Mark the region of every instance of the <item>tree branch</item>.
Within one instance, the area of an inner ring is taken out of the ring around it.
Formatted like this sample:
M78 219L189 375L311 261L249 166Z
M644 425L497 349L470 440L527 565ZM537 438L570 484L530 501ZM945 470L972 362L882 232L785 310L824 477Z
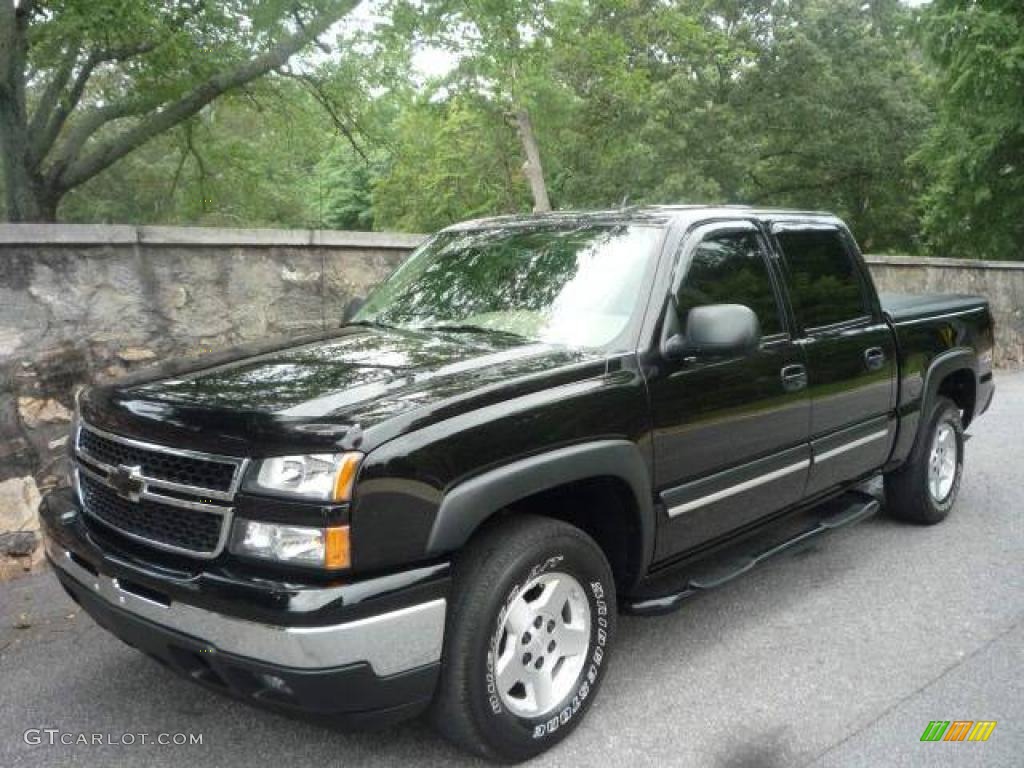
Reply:
M193 139L193 126L192 122L185 123L185 135L186 151L194 157L196 161L199 174L199 186L202 212L206 214L208 200L206 196L206 184L208 176L206 165L202 157L196 149Z
M783 158L794 157L803 160L818 162L821 158L813 154L794 149L781 149L763 153L758 156L758 161L765 161L778 158Z
M45 88L30 121L29 130L31 135L35 136L42 132L58 102L61 93L69 81L80 53L79 42L73 39L69 43L68 48L58 67Z
M774 197L785 194L831 188L838 184L855 179L861 179L871 177L868 172L861 170L853 170L848 172L831 176L820 182L810 182L774 187L762 181L752 172L747 172L751 179L760 192L755 196L755 200L765 199L770 200Z
M310 75L297 73L281 70L280 75L296 79L307 86L314 98L328 114L338 131L343 134L354 150L364 162L368 162L368 156L356 140L354 134L339 113L339 108L323 88L322 82Z
M184 166L189 154L187 146L183 150L174 174L173 174L171 186L167 196L169 205L173 206L173 200Z
M306 27L302 19L297 10L293 10L292 17L300 31L306 32ZM330 46L317 40L315 35L313 36L312 41L320 50L326 54L330 54L331 50Z
M78 119L50 163L45 175L49 183L58 183L67 167L75 161L84 146L93 135L108 123L128 117L144 114L160 107L164 99L154 96L148 99L120 102L89 110Z
M360 0L338 0L298 31L285 38L274 47L231 70L218 73L196 86L176 101L162 107L119 135L103 141L86 155L73 160L63 168L54 168L57 174L54 180L62 189L70 189L91 178L156 136L195 114L225 92L238 88L286 64L290 58L357 5Z
M32 158L33 162L39 162L54 145L69 116L80 102L86 86L92 74L97 67L104 63L121 62L152 51L159 45L155 42L143 42L135 45L93 53L85 61L68 92L49 118L45 126L33 131Z

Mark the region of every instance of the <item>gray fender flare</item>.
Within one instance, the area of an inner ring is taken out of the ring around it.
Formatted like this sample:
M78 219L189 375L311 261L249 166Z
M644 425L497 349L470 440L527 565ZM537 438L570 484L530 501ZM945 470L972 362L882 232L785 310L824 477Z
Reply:
M921 433L924 428L924 419L938 395L939 386L946 376L958 370L967 369L972 371L977 385L977 358L974 350L967 347L957 347L939 354L930 361L918 384L916 379L908 383L902 381L901 386L907 386L907 399L903 400L903 392L896 411L900 417L896 441L889 461L885 469L890 470L902 465L907 461L917 444Z
M940 384L946 376L958 370L964 369L971 370L976 388L978 383L978 364L976 352L972 349L960 347L948 351L934 358L926 371L922 391L922 399L921 410L922 416L929 411L937 396Z
M427 552L431 555L438 555L459 549L487 518L514 502L536 493L569 483L595 477L609 476L624 480L634 494L640 518L641 544L641 572L647 568L653 555L656 520L651 487L650 470L640 450L634 443L624 440L602 440L562 448L514 461L471 478L455 486L444 495L428 539Z
M976 388L978 383L978 365L976 353L972 348L958 347L938 355L933 359L925 373L922 388L920 407L917 423L915 427L913 440L907 448L907 455L909 456L920 437L925 425L925 419L937 397L940 385L944 378L955 371L965 369L970 370L973 374Z

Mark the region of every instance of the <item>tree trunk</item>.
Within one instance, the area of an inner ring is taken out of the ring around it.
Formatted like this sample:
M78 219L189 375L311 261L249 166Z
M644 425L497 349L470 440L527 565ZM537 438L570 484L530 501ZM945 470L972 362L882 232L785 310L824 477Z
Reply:
M18 114L16 109L9 109L11 105L0 102L0 155L3 159L3 172L5 192L6 219L11 222L53 222L56 218L57 198L42 187L33 177L25 162L29 151L23 116Z
M515 120L526 157L523 167L523 171L529 182L534 202L533 212L546 212L551 210L542 168L539 148L533 130L529 115L526 109L517 109L514 114Z
M56 212L56 199L51 195L41 194L43 190L29 167L28 123L25 94L25 64L28 44L26 35L31 5L24 2L17 5L0 0L0 146L5 194L6 219L12 221L31 221L52 220ZM43 198L53 199L52 204L42 205Z

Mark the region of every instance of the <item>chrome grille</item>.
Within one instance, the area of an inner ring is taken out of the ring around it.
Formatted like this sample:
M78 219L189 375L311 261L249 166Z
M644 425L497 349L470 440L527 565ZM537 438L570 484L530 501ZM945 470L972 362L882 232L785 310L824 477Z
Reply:
M89 520L97 521L127 537L160 549L199 558L214 558L223 550L230 528L232 507L218 502L233 500L247 463L245 459L197 452L156 445L112 434L82 423L75 434L76 486L80 502Z
M159 542L163 545L184 551L212 556L217 553L225 517L217 513L185 509L144 499L134 502L124 499L93 475L81 471L79 478L81 497L84 505L92 516L123 534L149 542Z
M223 499L231 499L237 487L236 481L241 460L158 446L113 435L83 424L77 436L76 447L80 455L100 467L138 466L150 484L171 489L191 490Z

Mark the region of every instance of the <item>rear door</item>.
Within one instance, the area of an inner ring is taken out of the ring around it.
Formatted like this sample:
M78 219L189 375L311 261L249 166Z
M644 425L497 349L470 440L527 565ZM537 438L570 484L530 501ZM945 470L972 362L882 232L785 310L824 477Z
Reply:
M813 495L877 469L886 461L895 431L894 408L896 352L893 334L882 315L878 300L851 236L840 225L811 222L777 222L771 227L775 243L782 256L784 277L796 322L796 340L805 350L811 406L811 433L812 465L805 495Z
M792 339L765 236L752 223L740 221L703 226L688 235L678 256L673 291L682 328L690 308L707 304L738 303L750 307L759 318L763 337L757 349L743 355L672 360L657 355L646 368L654 427L655 484L667 514L658 533L656 557L660 559L691 549L797 502L803 493L809 465L808 429L809 411L802 347ZM669 301L663 312L675 311Z

